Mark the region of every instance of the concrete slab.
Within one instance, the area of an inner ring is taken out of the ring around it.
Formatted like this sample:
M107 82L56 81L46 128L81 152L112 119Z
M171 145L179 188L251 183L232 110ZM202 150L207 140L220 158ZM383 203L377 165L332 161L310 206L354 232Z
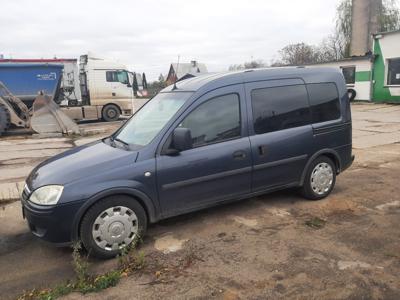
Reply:
M13 201L20 199L20 197L22 193L24 185L24 180L16 182L12 182L0 183L0 205L8 202Z
M362 130L354 129L354 127L352 131L353 133L353 137L355 136L360 137L367 136L371 136L379 133L375 132L373 132L366 130Z
M102 138L98 136L94 136L96 137L87 137L78 139L74 141L74 144L77 146L79 146L90 143L94 141L100 140Z
M70 141L66 142L61 142L39 143L26 143L8 144L2 145L4 144L0 144L0 156L2 152L19 151L39 150L46 149L63 149L63 148L67 149L73 147L73 146Z
M71 138L53 138L39 139L25 138L11 137L13 138L8 138L0 140L0 145L16 145L35 144L45 144L54 143L69 142Z
M7 152L3 152L1 156L0 157L0 162L17 159L26 158L40 158L45 159L65 151L68 150L64 148L62 149L43 149L37 150L21 151Z
M353 137L353 148L362 149L384 145L396 143L400 143L400 136L399 132L394 132L389 133L382 133L373 135L372 137L368 135L367 136Z
M12 179L16 179L18 182L19 180L18 179L25 178L31 171L34 167L34 166L27 165L19 167L16 167L12 165L10 166L6 168L2 168L0 174L0 183L14 181L16 181Z
M365 130L384 133L396 132L400 133L400 123L378 123L380 124L375 123L374 125L370 125L365 128Z

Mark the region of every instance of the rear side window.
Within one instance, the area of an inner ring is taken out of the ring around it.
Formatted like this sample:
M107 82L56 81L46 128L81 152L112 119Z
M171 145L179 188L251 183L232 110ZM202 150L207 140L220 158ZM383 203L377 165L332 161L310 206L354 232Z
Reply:
M323 122L333 120L340 118L340 105L338 93L336 85L333 83L320 83L316 84L308 84L307 87L309 93L312 117L312 122L315 123Z
M228 95L220 96L207 101L192 111L182 122L180 126L191 130L191 132L193 143L193 147L198 147L231 139L241 137L241 132L240 109L239 98L237 94L230 94Z
M310 112L308 102L308 98L306 89L304 85L294 85L290 86L274 87L270 88L256 89L251 92L251 96L254 124L254 129L256 134L261 134L310 124Z

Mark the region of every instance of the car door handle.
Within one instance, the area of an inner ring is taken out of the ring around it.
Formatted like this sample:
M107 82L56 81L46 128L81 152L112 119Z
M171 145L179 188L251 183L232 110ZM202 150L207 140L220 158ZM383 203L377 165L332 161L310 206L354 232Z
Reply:
M267 149L265 145L262 145L258 146L258 151L260 156L265 156L267 151Z
M241 150L237 150L239 151L235 151L233 154L233 158L239 160L239 159L243 159L247 156L246 155L245 151Z

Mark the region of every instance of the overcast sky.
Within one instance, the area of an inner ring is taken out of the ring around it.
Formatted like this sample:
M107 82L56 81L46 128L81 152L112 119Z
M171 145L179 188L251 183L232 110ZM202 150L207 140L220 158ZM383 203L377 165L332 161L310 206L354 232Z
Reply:
M268 63L278 57L277 51L288 44L303 41L312 44L316 44L333 31L335 10L339 0L249 0L245 1L227 0L160 0L124 1L120 0L104 1L70 0L66 1L46 0L1 0L0 35L0 53L9 58L51 58L55 56L66 58L77 58L82 54L91 51L103 57L114 59L126 64L131 71L146 72L148 80L156 79L160 73L167 74L170 63L177 60L178 53L183 63L194 59L206 63L209 71L224 71L232 64L242 63L251 59L261 59Z

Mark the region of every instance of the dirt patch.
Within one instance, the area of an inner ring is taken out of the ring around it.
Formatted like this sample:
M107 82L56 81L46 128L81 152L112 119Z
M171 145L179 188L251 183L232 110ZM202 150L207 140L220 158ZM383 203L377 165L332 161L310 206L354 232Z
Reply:
M270 195L194 214L189 217L175 218L167 223L168 230L174 233L175 241L191 236L178 252L166 254L157 250L158 264L152 270L167 268L158 275L161 279L146 288L132 284L135 280L129 278L116 288L105 291L97 298L127 297L134 291L147 299L171 297L178 299L266 299L396 299L400 297L400 284L398 280L400 269L400 259L397 255L400 220L396 202L388 201L391 196L391 187L397 185L396 175L400 170L392 166L388 169L363 169L362 176L356 176L350 171L338 176L338 190L328 199L317 202L304 201L295 194L284 192ZM383 185L387 189L376 189L376 178L385 178ZM319 224L317 229L304 224L308 219L312 225ZM196 258L188 260L194 254Z
M163 252L165 254L173 252L175 252L182 249L184 243L187 242L187 239L183 239L181 240L177 239L171 235L165 235L167 236L160 237L155 239L154 248L158 250Z

